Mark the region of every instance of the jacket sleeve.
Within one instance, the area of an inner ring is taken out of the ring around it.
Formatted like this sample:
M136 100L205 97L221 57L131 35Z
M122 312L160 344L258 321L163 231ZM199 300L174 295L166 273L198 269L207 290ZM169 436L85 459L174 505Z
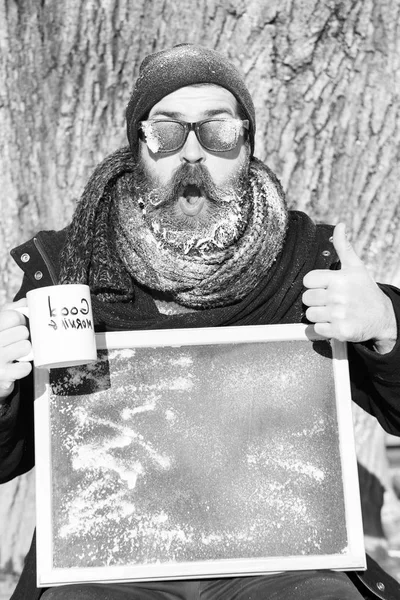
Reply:
M13 392L7 400L6 404L0 406L0 483L4 483L30 470L34 464L33 408L33 378L32 373L16 384Z
M388 432L394 435L400 436L400 290L392 286L386 285L380 285L381 289L385 292L392 301L396 316L398 336L397 341L391 352L382 355L369 348L364 344L348 344L348 350L350 375L353 400L366 411L377 418L383 428Z
M0 483L5 482L31 469L34 465L34 436L33 413L34 396L33 373L16 384L14 391L7 400L5 404L0 406ZM65 240L67 229L59 231L53 231L39 232L35 237L10 251L11 255L24 274L21 287L13 300L18 300L26 296L27 292L31 289L54 284L57 280L60 253ZM23 259L28 257L28 261Z

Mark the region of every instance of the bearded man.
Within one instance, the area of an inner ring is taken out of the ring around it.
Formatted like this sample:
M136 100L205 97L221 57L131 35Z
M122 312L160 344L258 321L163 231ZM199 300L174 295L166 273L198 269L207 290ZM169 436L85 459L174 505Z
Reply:
M305 214L287 210L281 185L270 169L254 157L255 114L252 99L239 72L219 53L195 45L180 45L145 58L126 111L129 146L112 154L96 169L86 187L71 224L62 232L43 232L11 253L26 274L15 302L0 312L0 477L5 482L33 467L32 428L33 391L30 362L14 362L30 351L29 333L23 316L13 308L24 303L26 292L34 287L59 283L89 283L97 331L312 322L319 334L348 342L353 400L376 417L388 432L400 434L400 381L398 373L400 343L397 329L400 316L400 291L388 285L376 285L346 239L343 226L316 225ZM361 577L330 571L304 571L256 576L179 581L64 586L45 590L34 587L34 544L13 598L54 600L214 598L223 599L330 599L353 600L375 596L393 598L399 594L396 582L381 572L376 580L377 567L373 563Z

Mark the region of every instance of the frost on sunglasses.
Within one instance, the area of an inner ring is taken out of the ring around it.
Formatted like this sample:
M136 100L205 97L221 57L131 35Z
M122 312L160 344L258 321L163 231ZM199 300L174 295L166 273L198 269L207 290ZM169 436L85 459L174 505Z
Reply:
M176 151L183 147L190 131L194 131L199 142L205 149L214 152L225 152L231 150L236 147L240 135L243 130L249 128L249 121L231 118L226 118L222 119L208 119L193 123L177 120L147 120L139 123L139 129L143 138L151 152L156 153L166 153Z

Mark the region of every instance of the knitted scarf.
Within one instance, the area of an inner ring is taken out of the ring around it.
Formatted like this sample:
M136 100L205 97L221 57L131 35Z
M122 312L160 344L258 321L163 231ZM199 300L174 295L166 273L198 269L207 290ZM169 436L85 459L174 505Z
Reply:
M283 246L287 223L287 212L279 182L268 168L256 159L251 160L247 220L246 225L238 239L224 247L215 247L210 252L186 255L169 246L166 240L149 226L141 208L141 198L134 198L134 164L129 149L122 149L107 158L96 170L87 185L68 231L67 240L62 253L60 283L88 283L99 299L109 302L128 301L134 297L134 280L149 288L170 293L176 302L192 308L211 308L234 303L246 296L267 273Z

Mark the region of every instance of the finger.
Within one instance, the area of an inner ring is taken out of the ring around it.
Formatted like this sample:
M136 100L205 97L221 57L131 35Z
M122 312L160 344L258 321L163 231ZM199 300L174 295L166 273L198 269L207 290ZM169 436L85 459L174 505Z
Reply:
M8 363L12 363L20 359L29 354L32 350L31 343L27 340L22 340L4 347L0 351L0 363L4 365Z
M15 310L16 307L27 307L27 301L26 297L14 302L9 302L5 304L2 306L2 310Z
M346 235L346 227L344 223L339 223L335 228L333 234L333 244L337 254L341 263L342 268L352 267L356 267L364 264L363 263L354 250L352 245L348 239Z
M23 340L29 339L29 332L28 328L24 325L17 325L19 326L9 328L2 331L0 331L0 346L2 347L7 346L16 342Z
M0 332L11 328L26 324L26 319L24 315L12 309L5 308L0 312Z
M31 372L32 368L32 363L23 361L9 364L6 368L4 368L1 374L1 387L4 389L12 384L12 383L25 377Z
M28 362L22 362L20 363L14 363L7 366L0 374L0 399L3 399L9 396L13 390L15 382L29 375L32 370L32 364Z
M316 288L318 289L309 289L303 294L302 299L303 303L307 306L323 306L327 305L328 298L326 289Z
M306 316L309 321L313 323L326 323L330 322L330 313L326 306L312 306L306 310Z
M3 400L9 396L12 392L14 388L15 382L16 381L0 381L0 405L2 404L1 400Z
M332 325L329 323L315 323L314 325L314 329L317 334L329 339L333 338L333 332Z
M327 288L330 284L335 276L335 272L327 269L322 270L315 270L308 272L305 276L303 280L303 285L307 288L311 289L320 288Z

